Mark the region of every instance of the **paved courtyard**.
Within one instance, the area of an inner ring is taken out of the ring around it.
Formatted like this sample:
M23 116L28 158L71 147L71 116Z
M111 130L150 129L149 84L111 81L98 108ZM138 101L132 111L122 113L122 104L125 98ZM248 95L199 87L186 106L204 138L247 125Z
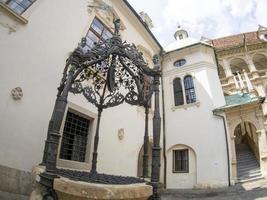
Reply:
M198 189L190 190L168 190L164 192L162 196L162 200L185 200L189 199L204 200L267 200L267 179L263 179L255 181L236 185L228 188L216 189L210 189L202 190ZM0 190L0 200L26 200L29 198L26 196L24 196L2 192Z
M168 190L163 193L162 200L178 200L176 199L183 200L189 199L208 200L247 200L267 200L267 180L265 179L261 179L263 180L259 180L236 185L228 188L217 189L199 190L201 189L189 190Z

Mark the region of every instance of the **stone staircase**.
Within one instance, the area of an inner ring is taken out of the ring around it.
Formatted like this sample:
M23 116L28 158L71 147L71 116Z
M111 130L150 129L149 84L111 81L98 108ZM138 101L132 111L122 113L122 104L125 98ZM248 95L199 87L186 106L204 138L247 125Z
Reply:
M254 155L246 144L241 144L237 149L237 176L238 182L244 182L256 180L262 178L262 173L261 175L260 167L256 159L255 155Z

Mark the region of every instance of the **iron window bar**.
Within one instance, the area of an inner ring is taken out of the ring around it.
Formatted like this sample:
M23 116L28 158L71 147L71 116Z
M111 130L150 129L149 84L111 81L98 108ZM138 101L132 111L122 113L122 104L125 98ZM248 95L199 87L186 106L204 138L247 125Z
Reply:
M89 127L90 121L87 119L68 111L65 123L61 147L60 156L61 159L72 160L80 162L84 162L85 160L87 142Z

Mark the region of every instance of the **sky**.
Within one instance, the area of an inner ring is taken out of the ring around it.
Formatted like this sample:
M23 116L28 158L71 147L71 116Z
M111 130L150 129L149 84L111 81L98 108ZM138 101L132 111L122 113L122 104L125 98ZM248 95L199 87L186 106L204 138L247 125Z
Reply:
M267 27L267 0L127 0L138 13L142 11L146 12L152 20L154 26L151 30L158 40L164 46L174 41L173 35L176 30L178 25L187 30L189 34L189 36L194 38L199 39L203 36L207 38L212 39L245 32L256 31L259 24L263 26Z

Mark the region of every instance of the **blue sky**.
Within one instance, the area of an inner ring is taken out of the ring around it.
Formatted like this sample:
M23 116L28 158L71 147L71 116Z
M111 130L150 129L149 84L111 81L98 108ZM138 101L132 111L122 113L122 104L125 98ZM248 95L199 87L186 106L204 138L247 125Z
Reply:
M209 38L216 38L230 35L244 32L255 31L257 30L259 24L267 27L267 0L182 0L128 0L130 3L138 13L142 11L146 12L152 20L154 25L152 31L161 44L164 46L174 41L173 35L176 29L179 24L188 31L190 36L199 40L203 36Z

